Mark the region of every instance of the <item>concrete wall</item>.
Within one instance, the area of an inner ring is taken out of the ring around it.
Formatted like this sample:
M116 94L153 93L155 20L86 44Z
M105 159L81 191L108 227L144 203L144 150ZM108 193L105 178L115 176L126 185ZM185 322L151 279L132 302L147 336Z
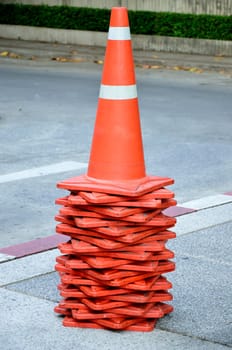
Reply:
M67 44L71 44L95 46L105 47L107 37L107 33L101 32L82 31L34 27L7 25L0 25L0 37L10 39L16 39L38 41L49 42L53 43L55 42ZM201 39L192 39L169 37L149 35L132 35L134 49L147 50L152 50L168 52L191 53L196 54L232 56L232 41L207 40Z
M110 8L114 6L125 6L129 9L134 10L142 10L160 12L166 12L191 13L201 14L203 13L207 14L228 15L232 15L232 0L0 0L0 3L6 4L9 3L34 4L32 5L46 4L50 6L59 5L63 5L79 7L107 8Z

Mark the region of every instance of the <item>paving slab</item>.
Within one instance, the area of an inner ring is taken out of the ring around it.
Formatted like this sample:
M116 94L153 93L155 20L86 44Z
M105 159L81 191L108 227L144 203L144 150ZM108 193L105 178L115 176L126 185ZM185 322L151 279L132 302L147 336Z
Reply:
M66 328L61 325L62 319L58 316L54 315L53 311L54 303L50 301L8 290L4 288L0 288L0 297L4 302L1 307L0 330L0 337L4 350L39 350L43 349L50 350L61 350L65 349L76 350L94 350L98 349L107 350L116 350L120 349L125 350L165 350L169 349L176 350L184 350L188 349L195 350L226 350L228 347L179 334L156 329L152 332L145 333L141 332L118 332L114 331L74 328Z
M174 287L173 293L174 297L173 305L175 310L171 315L160 320L159 327L166 330L204 339L213 342L232 346L232 320L231 316L232 312L231 301L231 282L230 278L232 270L232 266L227 266L210 261L210 262L198 259L188 257L182 258L177 257L176 261L177 265L177 269L174 276L170 277Z
M10 290L18 292L37 297L41 299L49 300L54 302L57 303L62 299L57 288L57 287L60 282L60 278L57 272L51 272L46 274L15 283L6 286L7 289ZM59 255L58 253L57 256Z
M169 242L169 246L179 257L186 258L190 257L195 258L203 259L205 261L211 261L225 265L232 266L232 256L231 252L232 242L232 237L231 233L232 227L232 221L226 223L200 230L191 234L187 234Z
M178 236L190 233L205 228L210 227L227 222L231 221L232 215L232 203L227 203L229 204L224 204L220 206L215 207L206 209L201 211L194 212L187 215L180 216L175 227L175 231L176 231Z
M55 259L59 254L58 250L54 249L54 250L49 251L34 255L31 255L20 259L12 260L8 262L1 264L0 275L0 286L1 286L27 279L54 271Z
M169 276L174 286L173 292L174 296L173 305L176 311L170 315L160 320L160 327L169 331L196 336L215 342L222 343L232 346L232 318L231 293L232 259L231 254L232 238L231 233L232 223L230 222L203 230L184 236L170 242L169 247L176 253L176 271Z

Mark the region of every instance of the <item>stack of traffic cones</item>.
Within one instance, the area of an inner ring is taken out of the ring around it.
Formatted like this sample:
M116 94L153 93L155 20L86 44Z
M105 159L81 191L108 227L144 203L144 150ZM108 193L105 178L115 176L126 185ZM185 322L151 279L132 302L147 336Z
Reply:
M83 175L60 182L57 187L70 191L66 197L57 199L56 203L62 206L56 218L59 223L56 232L70 236L70 241L59 246L62 255L57 258L56 270L60 273L61 282L58 288L63 299L54 310L65 316L63 325L74 327L103 328L123 330L149 331L153 329L157 320L172 311L172 306L165 302L171 300L172 296L168 291L173 285L162 275L175 269L175 265L170 259L175 255L165 247L167 240L176 237L170 228L175 225L175 219L162 214L163 210L176 204L173 193L164 187L173 184L173 179L154 176L146 176L141 133L139 111L127 10L121 7L112 9L109 32L93 139L87 175Z

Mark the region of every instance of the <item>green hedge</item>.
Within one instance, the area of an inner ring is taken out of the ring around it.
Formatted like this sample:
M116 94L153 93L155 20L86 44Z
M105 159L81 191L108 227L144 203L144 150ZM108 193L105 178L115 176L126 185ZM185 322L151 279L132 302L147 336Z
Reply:
M136 34L149 34L165 36L170 36L192 38L227 40L232 40L232 16L201 15L170 13L160 13L144 11L129 11L131 33ZM110 10L106 9L79 8L63 6L48 6L42 5L38 6L13 4L0 4L0 23L4 24L21 25L56 28L86 30L108 32L110 14Z

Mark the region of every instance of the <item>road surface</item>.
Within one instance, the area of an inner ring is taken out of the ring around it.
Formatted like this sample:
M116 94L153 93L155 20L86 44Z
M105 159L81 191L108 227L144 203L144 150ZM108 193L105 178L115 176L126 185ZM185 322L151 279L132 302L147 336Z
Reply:
M92 63L67 64L57 63L30 63L8 62L0 65L0 81L1 85L0 104L0 173L1 207L0 216L1 224L0 247L7 246L54 234L55 228L54 214L59 210L54 204L55 198L63 196L65 192L56 189L56 182L86 172L97 105L102 66ZM171 189L175 191L179 203L232 190L232 80L219 73L206 73L198 74L191 72L148 69L137 68L136 72L147 174L173 177L176 183Z

